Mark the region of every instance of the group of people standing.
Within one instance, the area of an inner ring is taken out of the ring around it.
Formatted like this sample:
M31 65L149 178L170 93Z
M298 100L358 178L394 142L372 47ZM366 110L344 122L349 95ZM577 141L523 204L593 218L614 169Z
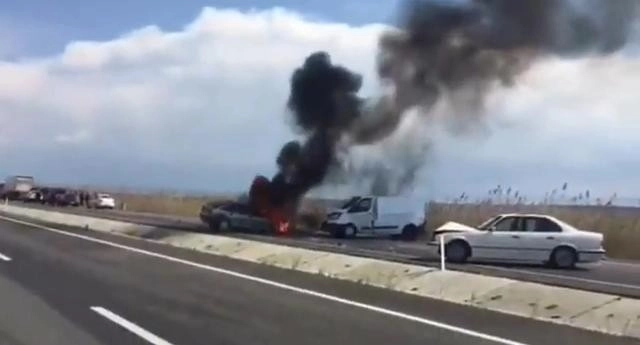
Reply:
M87 192L82 190L78 192L79 196L79 200L80 206L88 206L89 204L90 196L89 192Z

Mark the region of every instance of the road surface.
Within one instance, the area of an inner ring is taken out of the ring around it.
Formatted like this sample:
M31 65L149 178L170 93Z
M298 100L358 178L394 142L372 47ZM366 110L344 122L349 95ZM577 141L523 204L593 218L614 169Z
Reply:
M525 344L637 344L635 340L610 336L447 303L333 279L239 261L113 235L66 228L37 227L1 220L0 225L0 294L3 302L0 317L0 344L24 345L57 344L279 344L348 344L352 345L397 344L448 344L455 345L498 344L514 345Z
M640 298L640 264L610 260L594 265L585 265L573 270L557 270L537 266L481 264L450 265L451 268L470 272L568 287ZM411 243L381 239L353 239L341 240L321 235L290 238L278 238L260 235L230 233L225 235L275 243L281 243L306 248L326 250L432 266L438 265L438 258L431 254L424 243L416 242ZM155 226L193 231L207 231L197 218L182 217L145 213L128 212L117 210L94 210L68 207L70 208L55 208L59 211L94 216ZM41 207L36 204L29 207Z

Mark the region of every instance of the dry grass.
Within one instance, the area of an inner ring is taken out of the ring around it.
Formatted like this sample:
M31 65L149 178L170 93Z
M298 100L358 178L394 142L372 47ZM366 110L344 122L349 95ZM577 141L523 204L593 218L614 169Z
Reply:
M212 198L184 196L152 194L142 194L114 193L114 197L118 200L120 207L130 211L156 213L160 214L173 215L188 217L197 217L201 207L205 202L218 200L222 202L229 199L223 198Z
M428 232L448 221L457 221L465 224L476 225L498 213L513 212L530 212L551 214L581 229L600 232L605 234L605 246L608 251L608 255L614 258L635 259L640 259L640 208L595 206L555 206L533 205L442 204L431 204L429 213ZM203 203L214 200L223 202L229 198L213 198L161 195L125 194L116 194L117 199L126 205L126 210L192 217L197 217ZM298 223L311 228L317 228L323 219L325 212L323 205L312 202L308 202L303 205Z

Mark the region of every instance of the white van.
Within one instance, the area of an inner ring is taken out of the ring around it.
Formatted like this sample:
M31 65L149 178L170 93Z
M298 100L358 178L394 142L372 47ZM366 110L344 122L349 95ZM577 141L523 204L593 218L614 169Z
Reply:
M387 197L365 196L357 196L352 198L340 207L328 213L326 219L322 225L322 230L327 231L337 238L364 236L388 236L412 239L416 237L424 227L427 210L427 203L414 198L406 197Z

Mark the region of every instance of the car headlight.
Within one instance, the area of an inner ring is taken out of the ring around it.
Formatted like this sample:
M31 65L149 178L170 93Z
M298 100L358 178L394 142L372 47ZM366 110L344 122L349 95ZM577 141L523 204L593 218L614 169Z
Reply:
M332 213L327 216L327 220L335 220L339 218L341 214L339 213Z

